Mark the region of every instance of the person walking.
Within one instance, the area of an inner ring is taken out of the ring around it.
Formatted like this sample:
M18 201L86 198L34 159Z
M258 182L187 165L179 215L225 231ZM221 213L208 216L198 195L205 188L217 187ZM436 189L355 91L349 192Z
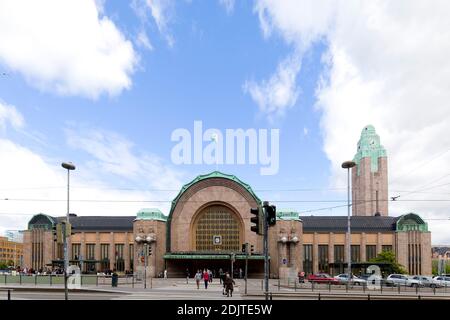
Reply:
M186 282L188 285L189 276L190 278L190 273L188 268L186 268Z
M211 284L213 280L213 275L212 271L208 269L209 281Z
M220 283L221 285L223 281L223 277L224 273L222 268L220 268L219 271L219 277Z
M202 275L201 270L197 270L197 272L194 277L196 282L197 288L198 289L199 289L201 278L202 280Z
M225 276L224 282L224 286L227 296L228 297L232 296L233 291L235 282L230 276L228 273Z
M208 288L209 276L208 270L204 269L203 276L203 277L205 288L206 289Z
M167 279L168 278L167 274L167 270L164 270L164 279Z

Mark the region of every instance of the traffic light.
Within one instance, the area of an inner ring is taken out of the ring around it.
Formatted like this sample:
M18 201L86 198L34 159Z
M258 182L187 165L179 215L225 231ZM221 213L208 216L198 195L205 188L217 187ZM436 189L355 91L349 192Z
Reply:
M263 234L264 229L263 226L263 216L262 208L260 207L256 208L251 208L250 211L252 215L254 215L250 220L254 225L251 226L251 231L252 231L260 235Z
M252 245L250 246L251 250L250 248L250 252L253 256L254 252L254 245Z
M56 242L57 242L58 238L57 237L57 224L54 224L52 227L52 231L53 241Z
M248 243L244 243L243 245L242 243L242 253L247 254L248 252L248 245L249 245Z
M148 245L148 256L151 256L152 254L152 246L150 245Z
M268 226L274 226L276 223L276 206L274 205L270 205L265 207L267 215L267 220Z

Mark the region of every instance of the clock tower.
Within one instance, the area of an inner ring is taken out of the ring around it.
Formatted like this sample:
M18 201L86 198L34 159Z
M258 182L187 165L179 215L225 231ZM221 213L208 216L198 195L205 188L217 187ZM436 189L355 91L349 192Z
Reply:
M388 182L387 159L386 151L380 143L380 138L376 133L375 129L372 125L368 125L362 129L360 140L357 145L357 152L353 160L357 164L352 169L352 215L357 216L373 216L375 215L388 216Z

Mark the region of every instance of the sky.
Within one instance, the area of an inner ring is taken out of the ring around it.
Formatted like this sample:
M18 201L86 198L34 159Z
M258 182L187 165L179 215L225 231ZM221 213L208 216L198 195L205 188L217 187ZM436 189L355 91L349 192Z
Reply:
M72 161L77 167L71 174L71 211L79 215L135 215L140 208L157 207L168 215L171 201L183 185L199 175L216 170L235 175L252 187L261 199L273 202L280 209L292 209L308 215L346 215L346 173L340 166L342 162L353 158L361 131L368 124L374 125L388 154L389 178L389 196L401 196L389 205L390 215L397 216L410 212L418 213L429 224L433 244L450 244L450 161L450 136L447 128L450 121L450 21L447 16L449 1L396 1L256 0L252 1L150 0L117 1L105 0L43 0L38 2L1 0L0 10L0 231L25 229L30 218L40 212L55 216L65 215L67 174L61 166L62 161ZM214 128L223 134L230 129L279 131L279 165L276 174L261 175L261 164L176 164L170 156L176 143L171 137L174 131L181 128L193 133L195 121L202 121L203 130Z

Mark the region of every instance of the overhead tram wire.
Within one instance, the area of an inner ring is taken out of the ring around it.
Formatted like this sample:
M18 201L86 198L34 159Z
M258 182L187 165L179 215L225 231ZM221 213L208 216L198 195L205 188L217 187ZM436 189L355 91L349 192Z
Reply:
M439 153L433 157L420 163L419 165L415 167L411 170L406 173L399 176L395 178L390 181L391 184L399 179L409 175L418 169L423 168L424 165L429 163L439 158L444 155L450 151L450 148L446 150L440 153Z

